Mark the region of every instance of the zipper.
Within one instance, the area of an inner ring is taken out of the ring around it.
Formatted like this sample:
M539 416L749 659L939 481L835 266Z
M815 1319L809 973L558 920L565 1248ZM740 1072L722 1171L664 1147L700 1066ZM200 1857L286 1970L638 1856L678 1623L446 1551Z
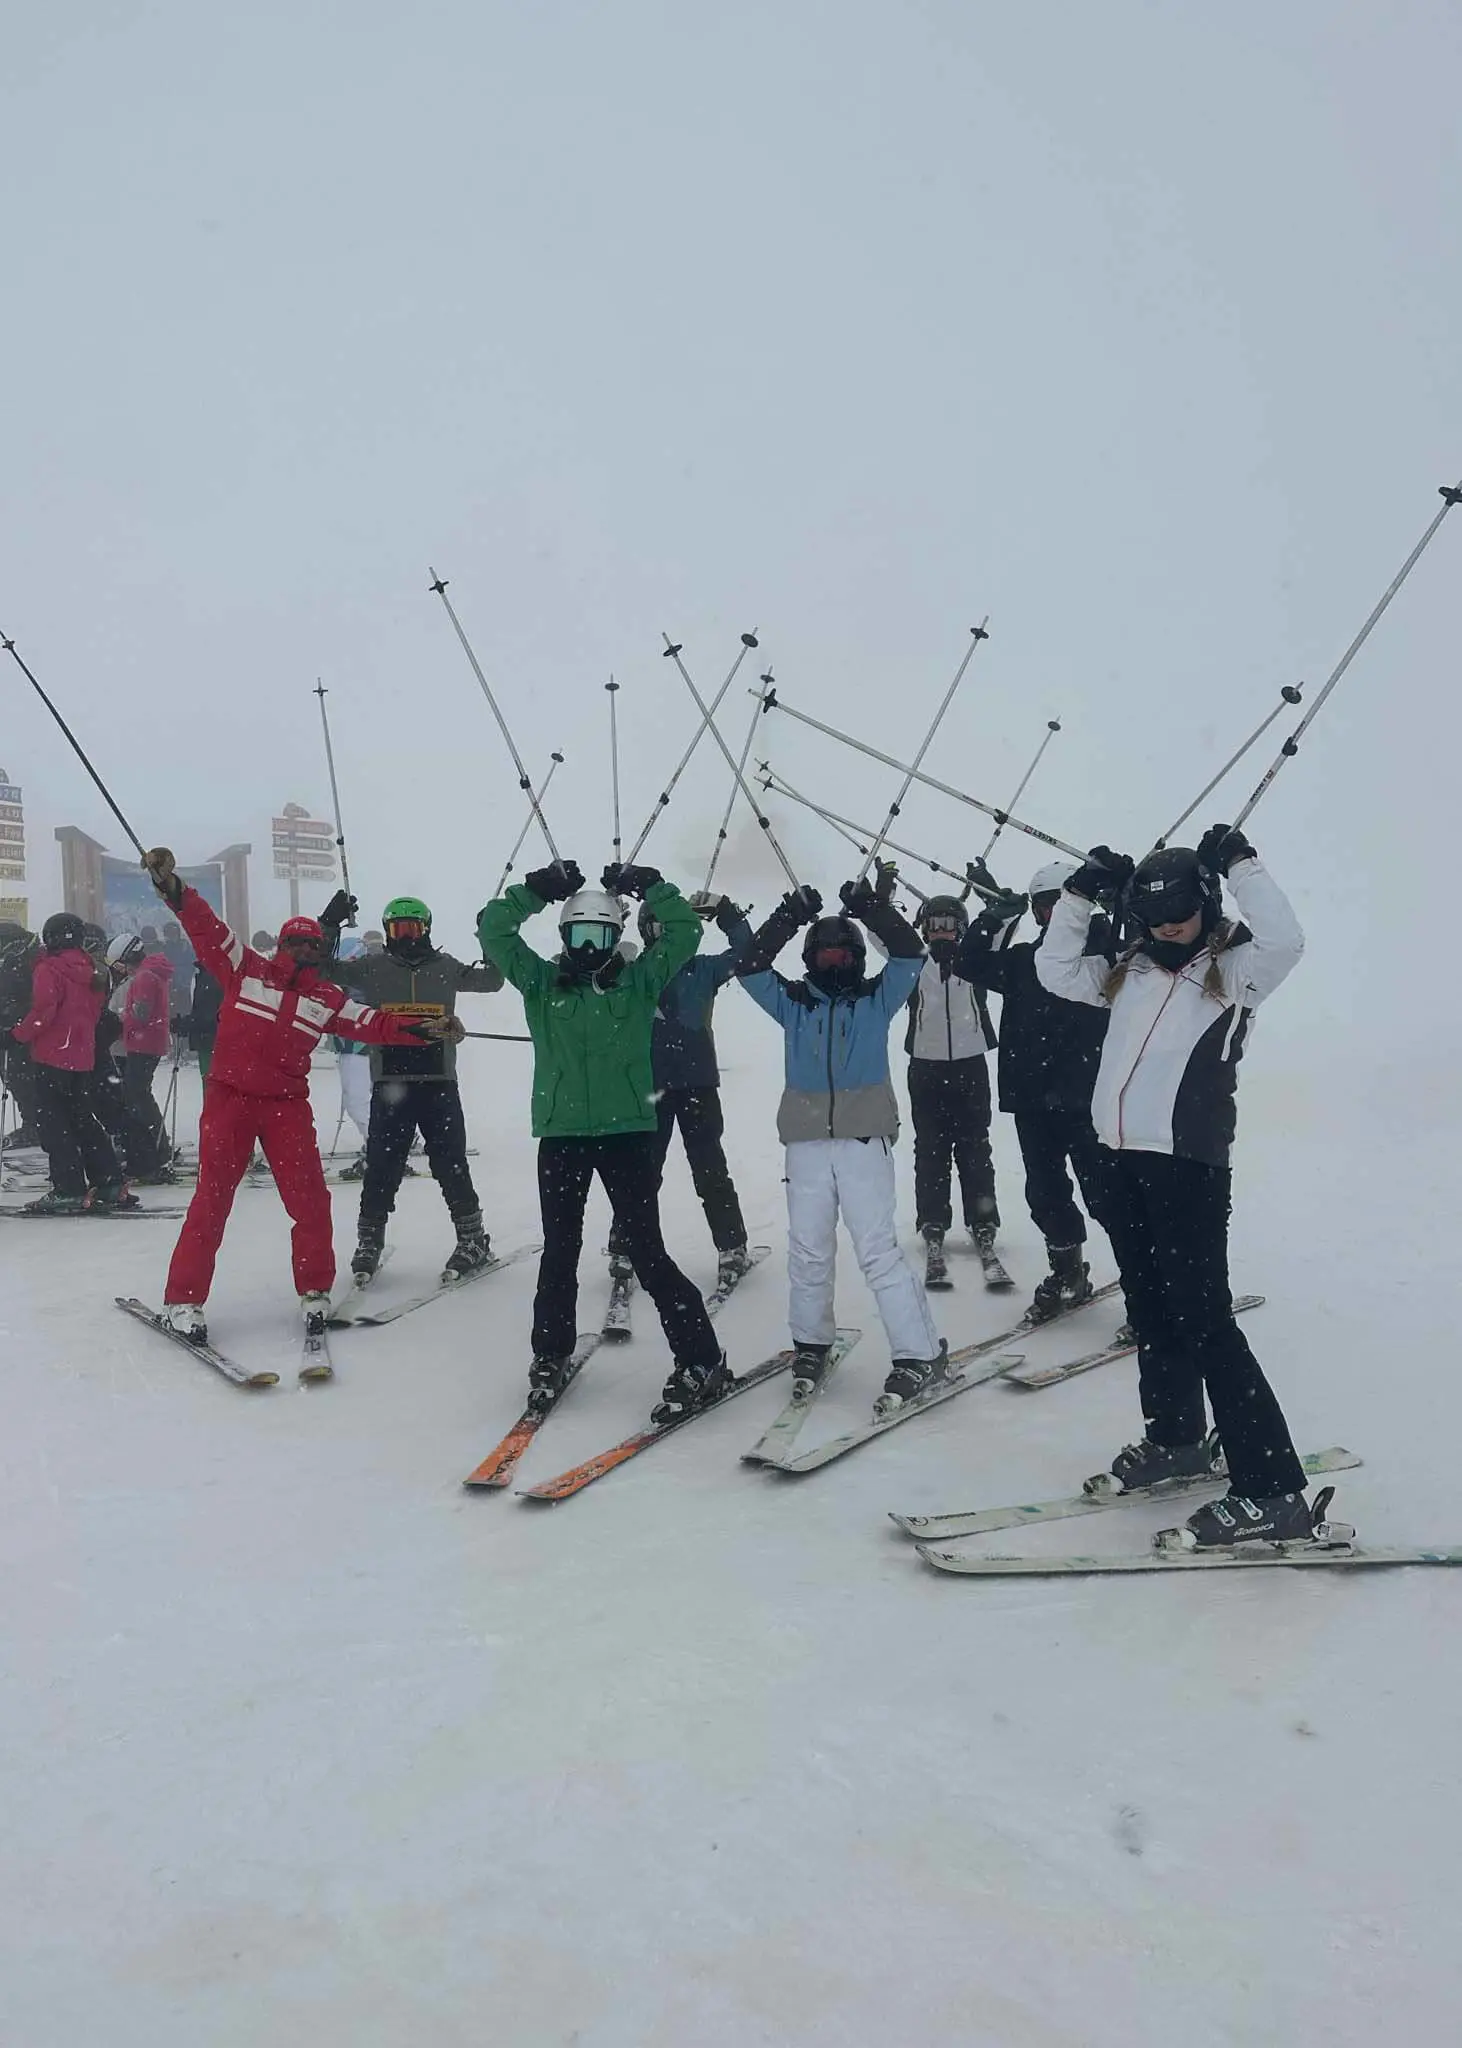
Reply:
M827 1006L827 1073L829 1108L828 1113L828 1138L833 1140L834 1134L836 1093L834 1082L833 1043L833 1024L835 1013L835 999L829 999Z
M952 1022L952 1013L950 999L951 976L943 981L946 1016L947 1046L947 1059L952 1063L954 1058Z

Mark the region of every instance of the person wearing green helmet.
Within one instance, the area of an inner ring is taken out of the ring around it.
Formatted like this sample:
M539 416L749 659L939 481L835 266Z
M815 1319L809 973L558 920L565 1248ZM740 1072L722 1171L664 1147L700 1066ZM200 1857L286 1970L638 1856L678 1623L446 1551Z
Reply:
M350 1263L357 1281L369 1281L380 1264L388 1222L418 1130L456 1230L457 1244L444 1265L443 1280L457 1279L490 1261L491 1248L467 1160L467 1134L455 1071L455 1046L465 1034L455 1009L458 993L492 993L504 987L503 975L493 964L467 965L432 944L432 910L420 898L403 895L389 901L381 915L385 950L338 961L336 972L344 985L371 1005L406 1021L444 1024L444 1036L423 1047L377 1049L370 1056L371 1091L356 1250ZM341 928L357 909L356 900L340 890L320 918L337 957Z

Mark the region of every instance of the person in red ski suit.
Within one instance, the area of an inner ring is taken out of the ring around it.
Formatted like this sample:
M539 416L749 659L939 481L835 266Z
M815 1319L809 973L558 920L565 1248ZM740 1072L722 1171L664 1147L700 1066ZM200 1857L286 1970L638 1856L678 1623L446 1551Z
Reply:
M244 945L197 892L182 883L168 849L150 850L144 864L185 930L200 963L224 988L215 1050L204 1090L197 1185L171 1261L165 1296L167 1320L193 1336L203 1331L202 1309L234 1197L256 1142L261 1146L292 1221L293 1278L307 1313L332 1287L336 1271L331 1210L308 1092L310 1060L322 1037L331 1034L383 1045L418 1045L431 1026L413 1027L357 1002L317 971L327 952L323 930L314 918L291 918L281 929L277 950L270 959ZM170 1313L191 1307L191 1318Z

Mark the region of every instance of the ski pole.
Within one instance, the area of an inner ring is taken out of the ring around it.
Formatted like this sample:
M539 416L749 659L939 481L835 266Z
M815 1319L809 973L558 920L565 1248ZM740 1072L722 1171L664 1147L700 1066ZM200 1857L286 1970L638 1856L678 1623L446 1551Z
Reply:
M695 734L672 775L662 791L642 831L630 850L629 865L634 863L664 809L668 806L673 792L709 725L711 717L719 706L747 653L759 645L753 632L741 634L742 646Z
M1193 814L1217 785L1252 747L1275 720L1281 716L1287 704L1300 703L1303 685L1282 685L1279 702L1254 731L1214 775L1199 794L1156 842L1152 851L1160 850L1168 845L1172 837Z
M760 770L767 779L765 786L773 793L787 797L808 809L846 837L857 834L862 836L853 840L861 854L868 849L863 842L868 837L869 829L812 801L795 789L779 774L771 770L768 763L761 763ZM946 876L955 881L966 883L969 878L948 868L939 862L886 838L884 844L892 851L915 861L937 874ZM971 880L970 887L981 887L982 893L994 894ZM910 884L904 883L914 894L921 894Z
M464 1036L470 1039L493 1040L504 1042L511 1042L532 1043L531 1037L525 1034L512 1034L489 1032L465 1031Z
M732 771L738 787L745 796L768 843L789 880L793 891L800 893L802 886L742 771L715 723L712 710L707 708L698 689L681 659L682 645L671 640L668 634L661 634L666 643L665 657L673 660L690 693L703 714L704 720ZM761 695L764 708L775 700L775 693L763 683Z
M1462 500L1462 484L1438 487L1444 502L1326 681L1312 704L1234 820L1235 827L1241 827L1265 794L1287 760L1297 752L1300 741L1326 700L1426 549L1449 511Z
M331 735L325 701L327 693L321 679L317 677L316 693L319 702L336 830L336 844L339 855L342 888L347 897L351 894L345 841ZM346 918L347 927L354 928L358 919L352 911Z
M987 619L980 626L970 629L972 638L910 768L890 809L883 828L876 836L857 880L864 880L889 830L900 813L901 807L931 745L956 691L980 643L988 638Z
M605 687L610 699L611 756L613 814L613 852L615 864L619 864L622 859L622 848L618 736L617 731L617 695L620 687L612 675Z
M430 572L433 580L428 589L439 596L497 723L518 772L519 787L527 796L554 863L563 870L564 864L550 831L520 754L494 695L447 594L448 583L431 567Z
M709 895L716 868L728 836L728 830L738 791L738 780L734 779L720 825L703 886L703 894ZM773 675L770 669L761 676L762 687L739 760L738 776L744 772L756 731L764 697L773 684Z
M1026 835L1080 860L1085 860L1085 853L1052 835L919 770L912 779L939 791ZM766 698L764 708L768 711L779 710L796 720L884 764L908 773L908 765L790 706L774 690Z
M1031 762L1006 808L1007 815L1022 795L1052 739L1062 729L1059 720L1052 719L1047 722L1047 730ZM995 828L978 858L982 865L996 844L1004 829L1004 821L997 821Z
M846 827L842 820L818 808L788 789L770 782L765 785L772 793L792 797L794 801L802 802L847 843L862 855L868 852L868 835ZM928 893L921 890L900 873L897 878L898 886L921 902L928 901ZM900 851L891 841L885 840L884 844L894 851Z
M53 717L128 838L141 856L145 859L146 850L95 769L67 723L30 668L18 652L14 640L0 632L0 648L11 655Z
M494 898L501 896L520 850L537 814L535 808L530 807L528 815L515 841L493 894ZM563 763L564 755L557 751L552 754L550 767L537 793L537 798L540 803L553 777L557 767Z

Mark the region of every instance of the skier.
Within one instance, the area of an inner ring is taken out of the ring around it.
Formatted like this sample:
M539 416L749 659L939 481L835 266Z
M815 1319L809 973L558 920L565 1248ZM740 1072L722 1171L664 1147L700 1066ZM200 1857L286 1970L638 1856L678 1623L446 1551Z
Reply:
M277 952L268 960L243 945L197 892L183 884L169 849L153 848L143 861L155 886L180 919L199 959L224 990L215 1052L205 1089L199 1132L198 1182L171 1261L162 1314L172 1329L199 1343L207 1343L204 1307L234 1196L256 1140L262 1145L292 1222L293 1271L308 1334L322 1334L335 1269L330 1200L321 1164L308 1091L309 1061L321 1037L331 1031L389 1045L412 1045L438 1033L430 1023L417 1029L360 1005L318 972L327 947L323 927L311 917L290 918L281 928Z
M459 1278L491 1261L491 1249L467 1159L467 1135L455 1070L456 1048L466 1030L454 1012L458 993L493 993L503 987L503 974L494 965L468 966L432 945L432 912L422 900L404 895L390 900L381 916L387 942L381 955L362 955L340 966L341 979L352 992L383 1013L439 1026L434 1043L373 1051L370 1056L371 1097L357 1241L351 1268L357 1279L370 1279L380 1265L387 1224L407 1165L409 1148L418 1130L456 1231L457 1244L445 1263L443 1279ZM321 921L337 952L341 927L359 906L342 890L327 905Z
M723 1145L724 1120L711 1014L717 994L736 973L752 932L744 912L727 897L698 894L688 900L699 917L712 919L731 943L715 955L701 953L683 965L662 990L655 1010L652 1037L652 1069L657 1108L661 1172L672 1134L678 1124L694 1184L718 1253L718 1286L730 1286L750 1268L746 1231ZM653 905L644 903L636 920L646 949L659 942L663 928ZM611 1253L619 1249L611 1236Z
M867 881L842 885L844 914L822 917L819 892L807 887L789 892L752 939L739 976L748 994L784 1028L786 1084L777 1121L785 1152L789 1231L790 1328L795 1349L794 1384L808 1391L821 1379L835 1334L834 1295L837 1221L841 1212L866 1282L874 1292L890 1345L891 1366L878 1409L885 1413L924 1391L942 1372L947 1353L930 1316L927 1298L896 1238L893 1148L899 1117L889 1071L888 1034L893 1017L911 995L924 967L925 947L891 901L892 869L881 871L878 894ZM773 962L802 926L810 926L802 947L806 979L793 983L774 971ZM889 958L880 976L865 980L866 949L860 922L872 932Z
M1292 909L1241 831L1215 824L1193 850L1169 847L1139 864L1100 845L1067 881L1035 960L1037 978L1050 993L1111 1012L1093 1096L1094 1127L1109 1159L1103 1219L1116 1253L1137 1342L1145 1437L1120 1451L1110 1469L1125 1488L1205 1474L1211 1469L1204 1410L1205 1387L1227 1463L1232 1491L1188 1519L1188 1539L1198 1548L1309 1537L1313 1523L1302 1469L1277 1400L1232 1313L1227 1245L1237 1066L1251 1034L1254 1009L1283 982L1302 956L1304 940ZM1086 951L1095 904L1117 894L1142 934L1112 965ZM1245 924L1223 918L1221 876L1228 880Z
M980 987L970 982L958 960L970 924L965 904L953 896L931 896L921 905L916 922L929 951L909 1000L910 1019L906 1039L910 1107L913 1121L916 1224L927 1246L927 1282L936 1286L946 1282L944 1242L952 1223L952 1169L957 1167L964 1220L992 1287L1009 1287L1010 1278L994 1253L999 1216L990 1139L991 1099L987 1054L998 1042Z
M12 1032L31 1007L34 966L41 950L39 940L21 925L0 921L0 1083L13 1100L17 1122L4 1138L5 1150L39 1144L36 1091L28 1048L13 1038Z
M173 971L170 959L163 952L145 953L140 938L125 933L108 946L107 961L112 980L121 992L121 1078L126 1137L125 1162L129 1177L147 1184L166 1184L176 1177L170 1173L171 1150L152 1087L160 1059L170 1050L171 986Z
M1028 899L1006 894L977 917L958 954L957 971L977 989L999 993L1003 999L998 1064L999 1107L1013 1117L1026 1174L1025 1193L1032 1218L1046 1242L1050 1272L1037 1286L1025 1318L1035 1324L1087 1301L1094 1292L1082 1253L1088 1231L1068 1173L1068 1161L1091 1217L1103 1221L1105 1168L1091 1119L1091 1098L1107 1026L1106 1011L1067 1002L1045 990L1037 976L1037 958L1063 887L1078 870L1075 861L1056 861L1040 867L1029 881L1029 906L1040 931L1033 941L1014 942L1015 925ZM1093 917L1087 934L1086 955L1112 962L1112 934L1106 918Z
M598 890L588 888L573 861L533 871L482 910L478 931L484 954L521 993L536 1052L531 1125L539 1141L538 1174L544 1243L535 1302L530 1388L537 1397L552 1398L565 1383L576 1341L578 1269L588 1189L596 1172L609 1197L617 1228L641 1286L655 1302L675 1363L653 1416L658 1422L686 1414L723 1392L731 1376L699 1292L670 1258L663 1241L659 1212L661 1154L652 1073L652 1018L660 992L700 945L700 922L678 890L651 867L610 865ZM625 918L619 894L637 896L653 908L661 936L629 964L617 952ZM551 962L536 954L519 935L524 920L558 902L561 951Z
M72 912L50 916L41 930L43 951L34 965L31 1008L13 1028L12 1037L30 1048L40 1142L49 1159L51 1190L25 1208L33 1214L75 1214L88 1205L97 1210L118 1208L124 1193L116 1152L97 1112L94 1083L97 1027L107 988L106 972L84 948L84 922Z

